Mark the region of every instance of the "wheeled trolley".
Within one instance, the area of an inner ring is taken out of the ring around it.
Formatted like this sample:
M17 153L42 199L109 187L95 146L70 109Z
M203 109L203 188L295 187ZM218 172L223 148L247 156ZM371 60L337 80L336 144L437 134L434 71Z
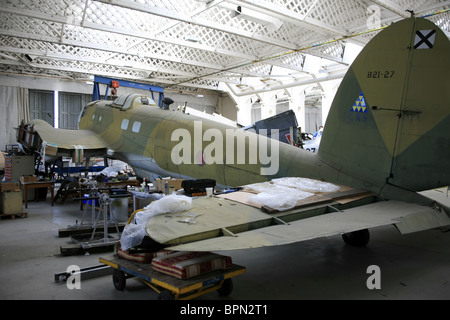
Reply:
M232 277L245 273L246 268L238 265L233 264L230 269L218 271L214 271L188 279L178 279L174 277L160 272L153 269L151 265L127 260L119 258L113 257L108 259L104 258L99 259L100 263L106 264L114 269L112 277L114 286L117 290L123 290L126 285L126 279L133 277L138 277L147 285L159 294L157 300L189 300L216 290L222 296L226 296L232 293L233 287Z

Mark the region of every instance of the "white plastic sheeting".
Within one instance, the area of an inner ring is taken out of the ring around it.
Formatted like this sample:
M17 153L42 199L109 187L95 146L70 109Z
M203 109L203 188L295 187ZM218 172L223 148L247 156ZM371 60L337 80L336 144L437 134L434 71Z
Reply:
M276 185L292 187L298 189L311 192L317 192L324 193L337 192L340 188L340 187L331 183L306 178L292 177L283 178L273 179L272 182Z
M146 235L145 227L148 219L157 215L169 213L175 213L188 210L192 207L192 198L181 195L172 194L172 195L165 196L158 200L152 202L141 211L137 212L134 217L134 222L130 223L125 226L120 239L121 247L122 251L138 245L141 244L143 239Z
M340 187L333 184L316 180L306 178L289 177L274 179L270 182L267 182L252 184L245 186L245 190L252 190L258 192L257 194L249 196L248 200L255 203L267 206L273 209L281 211L292 209L297 203L299 201L314 195L317 193L327 193L339 191Z

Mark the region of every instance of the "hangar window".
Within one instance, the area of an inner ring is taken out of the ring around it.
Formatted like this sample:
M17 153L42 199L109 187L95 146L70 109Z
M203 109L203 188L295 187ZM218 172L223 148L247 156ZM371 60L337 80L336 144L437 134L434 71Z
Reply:
M251 109L251 119L252 123L254 123L260 120L261 120L261 103L259 99L257 101L252 104Z
M122 131L123 130L127 130L129 122L129 120L127 119L123 119L121 126Z
M279 98L276 103L276 114L280 114L281 113L289 110L289 99L285 98Z
M310 94L305 96L305 132L312 133L316 132L323 123L322 120L322 98L321 94Z
M83 108L82 106L88 104L90 96L77 93L59 92L58 97L58 110L54 110L58 115L58 127L66 129L78 129L78 118Z
M133 123L132 130L133 132L138 133L140 131L141 123L142 122L136 121Z
M44 120L50 124L54 126L54 114L55 116L54 107L54 92L50 91L32 90L30 88L28 98L29 96L29 105L30 119L40 119Z

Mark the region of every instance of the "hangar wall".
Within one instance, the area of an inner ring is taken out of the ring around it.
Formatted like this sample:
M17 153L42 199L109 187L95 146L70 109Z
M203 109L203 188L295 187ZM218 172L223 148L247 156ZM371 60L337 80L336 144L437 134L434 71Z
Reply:
M278 90L254 93L238 96L231 90L227 87L224 87L235 102L238 110L237 115L237 123L243 126L247 126L260 119L255 119L255 109L259 109L261 120L273 116L283 111L286 107L294 111L296 115L298 124L302 128L302 132L314 133L320 126L325 124L332 101L342 79L338 78L327 81L320 82L320 84L310 84L302 86L295 86ZM321 113L314 121L309 121L312 113Z
M255 111L260 112L258 116L262 119L273 116L287 108L293 110L296 114L298 123L303 132L315 132L320 125L324 125L330 106L337 88L340 83L340 79L321 82L320 85L299 86L237 97L231 90L226 90L212 94L195 95L167 90L164 95L172 98L175 102L172 108L176 108L186 105L208 115L219 115L241 126L247 126L258 120L255 116ZM32 76L22 76L0 75L0 110L3 116L0 125L0 145L2 150L6 144L14 144L16 141L14 128L18 126L23 118L27 121L28 107L27 103L28 97L28 89L36 90L57 91L68 93L79 93L87 95L92 95L93 83ZM122 94L133 93L137 91L148 94L145 90L124 87L120 87L118 93ZM106 88L100 87L100 93L104 94ZM315 101L319 105L307 105ZM316 116L319 111L322 116Z
M19 98L22 94L24 101L28 102L29 96L29 91L38 90L53 92L75 93L85 95L92 95L93 87L93 83L80 81L64 80L36 76L4 75L0 75L0 111L2 115L0 122L0 149L4 150L6 144L16 144L16 133L14 128L18 126L22 119L31 120L27 116L29 113L28 104L24 110L23 102L21 104ZM219 93L215 94L204 94L200 96L189 94L170 91L165 92L165 96L170 97L175 101L174 105L177 106L186 104L193 108L209 114L218 113L235 122L236 120L236 109L233 100L226 94ZM125 94L138 92L149 95L149 91L125 87L119 87L118 94ZM105 93L106 86L101 84L100 89L101 96ZM87 99L82 98L83 104Z

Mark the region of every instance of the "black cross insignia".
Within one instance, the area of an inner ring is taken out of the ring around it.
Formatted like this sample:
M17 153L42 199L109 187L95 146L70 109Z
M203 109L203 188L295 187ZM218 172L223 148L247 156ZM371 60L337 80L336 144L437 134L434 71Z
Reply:
M416 42L414 46L414 50L415 49L419 48L422 44L425 44L429 48L433 48L434 40L434 39L430 41L429 39L436 33L436 30L418 30L420 31L416 31L416 36L415 40ZM422 31L429 31L427 35L422 34ZM421 38L420 39L419 42L417 37Z

